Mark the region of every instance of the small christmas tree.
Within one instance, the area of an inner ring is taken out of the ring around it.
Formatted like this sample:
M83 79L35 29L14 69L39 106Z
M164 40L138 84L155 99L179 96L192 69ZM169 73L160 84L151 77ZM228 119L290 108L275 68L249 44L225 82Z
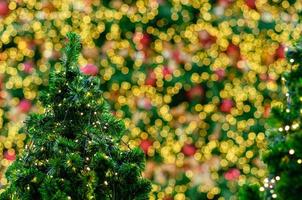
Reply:
M119 143L122 134L125 128L123 122L113 117L109 110L107 105L102 96L99 79L82 74L78 69L77 62L81 47L79 36L69 32L67 45L64 50L63 69L60 73L51 73L48 89L41 94L40 100L45 108L45 114L32 114L26 122L26 128L30 141L25 151L8 169L6 175L10 183L6 189L1 195L0 199L4 200L9 199L31 200L35 199L69 200L67 199L82 200L90 199L119 200L148 199L148 194L151 188L149 181L141 177L141 173L144 167L144 154L137 148L125 151L120 150Z

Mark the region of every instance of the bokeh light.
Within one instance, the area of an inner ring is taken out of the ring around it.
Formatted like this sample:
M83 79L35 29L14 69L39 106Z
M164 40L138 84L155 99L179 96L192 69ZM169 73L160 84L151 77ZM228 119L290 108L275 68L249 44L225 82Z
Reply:
M74 31L81 35L83 47L80 63L86 73L98 74L101 78L105 98L111 102L112 110L118 118L123 118L129 131L122 140L131 147L140 146L147 156L146 170L144 175L153 181L153 192L150 199L178 200L191 199L234 199L239 186L247 182L262 182L266 175L265 166L259 158L261 150L266 149L265 130L265 119L269 116L271 102L278 98L280 91L279 76L289 67L285 57L285 48L299 38L301 33L301 26L298 22L302 6L301 1L235 0L172 0L103 1L91 0L56 0L52 1L18 0L6 1L0 0L0 80L1 126L0 147L3 153L1 157L1 185L7 184L4 174L6 168L23 148L26 141L26 132L20 128L28 112L44 112L36 100L39 89L46 86L50 70L60 70L61 66L59 60L62 43L67 32Z

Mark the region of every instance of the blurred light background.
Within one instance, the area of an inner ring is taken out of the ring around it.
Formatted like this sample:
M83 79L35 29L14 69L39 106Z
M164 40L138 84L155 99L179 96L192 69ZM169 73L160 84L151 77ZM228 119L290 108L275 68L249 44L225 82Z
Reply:
M265 120L270 112L270 105L280 98L281 88L279 77L289 66L285 58L285 48L300 37L302 25L298 23L302 5L300 0L127 0L14 0L8 1L0 0L0 125L1 129L0 144L1 187L7 184L4 174L6 168L22 150L26 141L26 135L21 124L29 112L44 112L36 100L39 90L47 85L49 70L60 70L60 53L67 32L74 31L82 35L83 49L80 59L81 69L84 73L99 76L102 80L102 88L105 98L112 104L112 111L118 118L123 118L129 131L122 139L132 147L140 146L147 156L145 176L153 181L153 191L150 199L174 200L235 199L239 187L245 183L261 183L266 175L266 167L259 158L262 150L266 148L265 132Z

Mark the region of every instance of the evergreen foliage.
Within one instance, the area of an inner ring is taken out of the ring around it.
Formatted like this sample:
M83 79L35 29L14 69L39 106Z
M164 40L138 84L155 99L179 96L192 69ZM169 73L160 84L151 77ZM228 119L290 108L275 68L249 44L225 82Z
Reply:
M125 128L123 122L117 119L110 113L108 105L102 96L99 79L95 77L83 75L78 69L77 62L81 47L79 36L73 33L68 33L68 42L64 50L63 65L63 70L58 73L53 72L50 76L49 87L42 92L39 99L45 108L45 114L31 114L26 123L25 128L30 140L26 149L8 169L6 175L10 183L6 189L1 195L0 200L36 200L40 199L47 200L84 200L88 199L107 200L139 200L148 199L148 194L151 188L149 181L141 177L141 173L144 168L144 155L138 148L122 151L118 146Z
M248 184L244 185L240 188L238 195L238 199L241 200L262 200L263 198L259 192L259 186L257 185L246 185Z

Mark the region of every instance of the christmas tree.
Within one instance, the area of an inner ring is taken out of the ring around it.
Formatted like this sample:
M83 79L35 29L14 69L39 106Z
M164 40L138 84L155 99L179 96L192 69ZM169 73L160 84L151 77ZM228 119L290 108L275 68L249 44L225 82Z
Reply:
M141 172L144 167L144 155L138 148L121 151L118 144L125 129L123 122L113 117L107 105L102 96L99 79L82 74L78 69L77 62L81 47L79 36L73 33L68 33L68 42L64 50L63 69L58 73L51 73L48 89L43 91L39 99L45 108L45 114L32 114L26 122L25 128L30 140L26 149L9 168L6 174L10 183L0 199L20 199L24 200L39 199L77 199L123 199L127 200L140 199L148 199L148 194L151 188L149 181L141 177Z

